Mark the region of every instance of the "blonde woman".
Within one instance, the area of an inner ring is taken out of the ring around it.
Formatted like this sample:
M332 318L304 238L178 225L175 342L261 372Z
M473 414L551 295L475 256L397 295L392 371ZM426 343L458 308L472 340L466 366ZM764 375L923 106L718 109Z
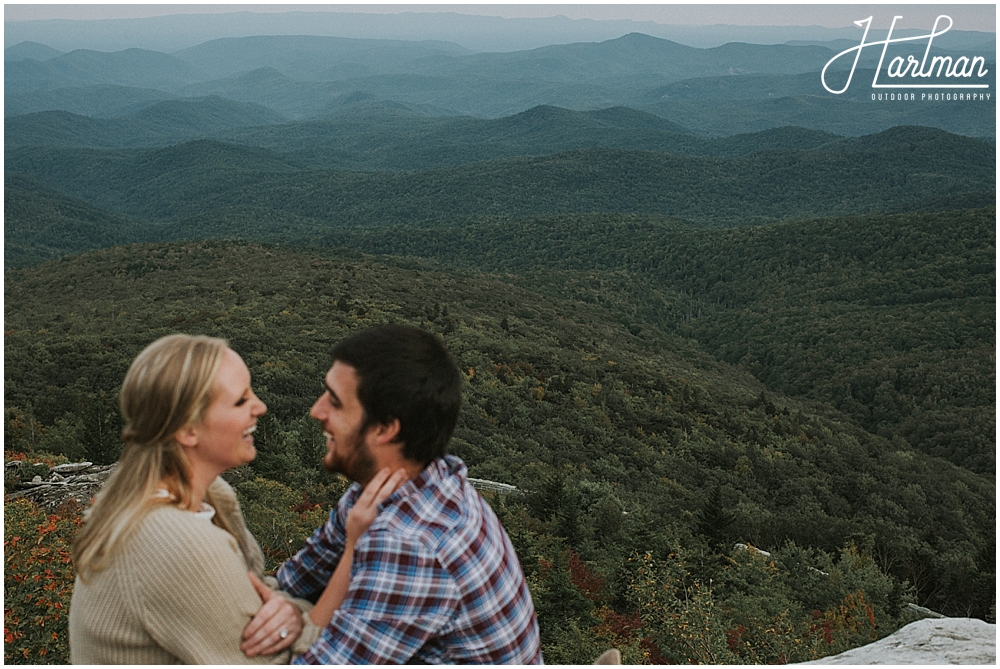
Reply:
M253 433L267 406L252 392L249 371L241 358L220 339L174 335L157 340L138 355L123 381L120 400L125 446L117 468L95 501L72 548L78 574L70 610L71 661L78 664L231 664L253 662L286 663L314 642L348 590L350 560L347 554L313 610L312 604L275 592L261 581L264 559L259 547L246 527L232 489L218 476L226 470L251 461L255 456ZM375 508L403 479L384 470L368 487L349 523L355 540L375 517Z

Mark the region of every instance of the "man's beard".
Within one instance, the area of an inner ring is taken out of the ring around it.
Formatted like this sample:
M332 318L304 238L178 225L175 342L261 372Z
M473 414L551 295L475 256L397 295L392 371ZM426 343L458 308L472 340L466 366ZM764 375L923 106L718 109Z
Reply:
M363 433L357 432L352 439L348 449L342 448L340 444L336 444L333 452L328 451L323 460L324 469L331 474L342 474L351 480L364 484L371 480L376 472L375 461L365 442Z

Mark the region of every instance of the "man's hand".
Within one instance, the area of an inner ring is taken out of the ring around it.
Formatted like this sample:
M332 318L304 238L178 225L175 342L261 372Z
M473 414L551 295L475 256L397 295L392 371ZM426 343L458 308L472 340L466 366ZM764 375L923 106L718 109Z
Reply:
M301 634L303 626L301 613L293 604L283 597L275 595L273 590L265 584L252 572L247 572L251 581L264 603L244 630L241 650L249 657L274 654L290 646Z

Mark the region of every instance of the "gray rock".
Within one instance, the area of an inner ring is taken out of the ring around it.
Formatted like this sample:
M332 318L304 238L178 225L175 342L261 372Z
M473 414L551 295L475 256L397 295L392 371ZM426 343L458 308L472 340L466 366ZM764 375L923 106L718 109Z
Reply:
M51 468L52 471L60 474L75 473L89 468L94 464L90 462L83 462L79 463L72 463L57 465Z
M913 603L908 603L906 606L906 611L918 619L927 618L944 618L948 617L924 607L919 606Z
M7 499L28 498L48 510L55 510L63 503L71 499L83 505L88 505L117 465L96 466L89 462L61 465L52 469L47 481L40 476L35 476L32 482L25 482L18 485L19 490L8 494ZM64 477L65 473L83 472L85 473Z
M834 664L857 665L867 664L918 665L943 664L996 665L996 626L977 619L961 618L929 618L910 623L894 633L876 642L843 653L802 664Z

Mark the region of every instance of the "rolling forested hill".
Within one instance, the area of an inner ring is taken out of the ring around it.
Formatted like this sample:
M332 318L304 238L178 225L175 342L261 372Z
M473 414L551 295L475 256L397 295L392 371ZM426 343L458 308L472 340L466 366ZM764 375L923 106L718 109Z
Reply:
M98 209L80 200L64 196L38 181L22 175L8 173L5 177L4 210L5 214L4 235L4 261L7 268L35 264L50 259L92 248L100 248L148 239L149 234L144 223Z
M763 150L813 149L838 138L831 133L792 127L715 139L702 138L663 118L625 107L583 112L548 106L535 107L515 115L498 119L426 116L400 105L392 106L361 95L324 119L286 123L271 123L274 118L260 118L256 108L216 99L179 101L154 106L140 114L105 120L79 115L54 112L9 118L5 133L7 149L22 146L61 146L119 148L166 145L188 139L194 134L246 146L255 146L279 152L309 167L393 171L445 167L506 157L549 154L595 146L631 150L650 150L687 155L741 157Z
M5 129L5 147L50 146L114 148L166 146L196 137L270 149L294 159L304 167L397 171L445 167L509 157L545 155L591 147L662 152L671 154L736 158L763 151L820 149L888 153L919 148L939 154L930 160L935 163L972 150L977 165L989 145L929 128L903 126L850 141L828 132L792 126L715 138L705 138L661 117L624 107L581 112L544 105L501 119L429 116L402 105L389 105L367 96L357 96L324 119L287 123L264 107L215 98L163 101L119 118L105 119L63 112L38 113L8 118Z
M719 359L744 365L774 390L831 402L874 433L901 438L916 448L984 473L995 471L994 396L991 387L995 266L993 260L995 209L810 221L735 230L704 230L685 224L638 217L594 216L422 226L402 225L368 231L327 230L306 218L233 208L156 229L159 238L203 238L258 239L433 258L447 265L517 273L525 286L546 286L564 297L564 270L596 269L629 273L613 299L618 321L638 333L664 329L695 338Z
M712 99L667 101L646 105L631 104L648 112L663 116L694 131L722 135L757 132L765 129L790 125L822 130L842 135L855 135L882 130L901 125L919 125L939 128L953 133L989 139L995 138L995 124L989 117L996 112L989 102L983 106L965 105L951 105L945 109L932 105L879 104L873 100L864 104L817 95L796 95L756 100L734 100L724 97Z
M84 254L5 275L5 388L7 417L47 425L45 446L79 449L66 454L108 462L117 453L115 390L132 356L153 337L179 329L226 337L250 366L257 390L271 410L260 431L259 457L243 476L261 475L294 489L323 490L317 465L323 440L305 414L319 388L330 345L354 328L393 320L414 323L441 334L466 375L466 399L453 449L470 463L471 475L506 482L539 494L507 507L507 522L531 573L534 555L556 560L555 546L570 548L600 572L612 594L629 555L651 550L659 554L683 536L703 536L699 541L741 541L823 564L817 549L831 555L852 541L870 546L882 569L913 584L912 597L939 610L986 606L974 579L992 572L993 481L863 430L834 409L768 392L746 372L713 360L688 339L654 331L637 336L616 321L615 309L604 307L603 271L577 271L579 293L561 298L535 292L497 276L447 272L411 261L382 264L369 258L230 243L128 246ZM889 628L893 601L906 590L876 592L865 585L869 604ZM715 503L725 503L728 521L716 527L698 522ZM10 447L32 437L8 422ZM553 619L545 637L551 644L568 622ZM608 599L627 614L625 590ZM790 547L789 540L812 549L812 559ZM725 581L715 563L694 560ZM544 589L536 597L545 616Z
M131 113L163 100L174 98L174 95L150 89L110 85L83 86L32 92L16 96L7 96L5 100L5 117L12 117L46 111L62 111L94 118L111 118Z
M326 226L368 226L480 216L526 217L562 213L617 212L668 215L713 225L740 225L813 216L887 212L918 208L923 200L994 190L995 153L988 144L931 130L887 132L869 139L865 150L766 151L734 159L594 148L534 158L499 159L455 168L397 173L369 173L298 169L278 153L203 140L159 150L105 151L90 149L25 148L6 151L6 168L42 179L69 194L116 213L154 220L179 219L220 207L258 207L315 219Z
M4 93L19 93L57 88L110 84L170 90L190 81L204 78L200 72L186 63L170 55L145 49L134 48L112 53L80 49L42 61L30 60L5 61Z
M28 40L19 43L4 49L4 61L11 61L33 59L39 61L46 60L63 54L62 52L40 43Z
M382 253L434 258L447 265L526 274L525 284L545 285L565 296L564 277L551 271L595 269L629 272L638 282L621 290L619 321L637 332L664 328L698 340L718 359L743 365L773 390L832 403L874 433L901 438L917 448L986 474L995 473L995 396L992 387L995 302L995 207L946 213L817 220L731 230L705 230L682 224L635 217L573 217L418 228L406 226L317 237L316 243Z
M59 111L40 112L7 119L5 123L5 140L10 140L9 146L77 146L98 147L165 146L214 134L235 127L275 124L283 121L284 117L264 107L217 98L209 98L201 100L163 100L121 117L113 119L101 119Z

